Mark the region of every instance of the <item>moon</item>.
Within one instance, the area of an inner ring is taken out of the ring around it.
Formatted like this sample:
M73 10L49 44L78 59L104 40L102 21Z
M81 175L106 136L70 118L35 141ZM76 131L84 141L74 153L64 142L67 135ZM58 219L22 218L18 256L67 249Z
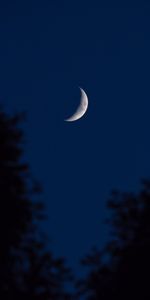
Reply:
M81 98L80 103L77 109L74 114L70 117L64 120L67 121L72 122L77 120L81 118L85 113L87 111L88 105L88 98L85 92L82 88L80 88L81 94Z

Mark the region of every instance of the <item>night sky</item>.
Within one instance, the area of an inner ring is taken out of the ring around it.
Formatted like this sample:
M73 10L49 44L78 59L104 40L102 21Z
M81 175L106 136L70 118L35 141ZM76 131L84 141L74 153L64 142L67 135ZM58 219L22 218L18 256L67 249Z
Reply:
M33 174L42 184L45 190L42 199L45 204L48 217L44 227L52 242L52 247L57 255L62 255L66 256L70 265L76 267L78 259L88 253L93 245L98 245L102 246L107 239L107 229L102 223L106 216L106 201L112 188L118 188L122 190L136 190L139 186L140 178L150 176L150 38L150 1L121 1L55 0L27 1L0 0L0 101L5 104L6 111L15 112L24 110L28 112L28 119L24 127L27 140L25 158L29 162ZM72 114L80 102L80 93L79 86L86 90L89 100L89 109L83 118L75 122L64 122L65 118Z

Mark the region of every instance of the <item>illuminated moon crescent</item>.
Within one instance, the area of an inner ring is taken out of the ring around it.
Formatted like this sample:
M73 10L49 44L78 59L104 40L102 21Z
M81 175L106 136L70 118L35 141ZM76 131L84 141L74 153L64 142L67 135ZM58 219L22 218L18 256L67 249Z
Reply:
M74 114L70 117L64 120L67 121L75 121L79 119L84 115L87 110L88 106L88 98L86 94L82 88L80 88L81 94L81 98L80 103L77 109Z

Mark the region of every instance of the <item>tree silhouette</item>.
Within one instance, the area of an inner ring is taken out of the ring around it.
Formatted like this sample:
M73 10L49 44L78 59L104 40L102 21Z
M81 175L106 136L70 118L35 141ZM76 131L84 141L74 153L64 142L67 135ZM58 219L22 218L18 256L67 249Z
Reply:
M44 216L43 204L39 201L37 196L41 191L41 185L31 176L29 165L23 162L24 135L20 125L26 114L17 114L13 116L7 115L1 107L0 112L0 237L1 241L0 254L0 299L17 299L21 300L30 299L34 300L67 299L71 297L65 288L68 281L72 279L70 269L65 266L64 259L60 258L56 259L48 249L46 242L39 233L38 228L38 223Z
M111 240L102 251L94 249L91 253L82 260L82 264L89 268L89 272L85 279L81 280L77 283L78 290L78 294L83 295L85 299L95 300L98 299L137 299L138 297L141 299L150 299L149 281L150 271L150 181L146 180L143 180L141 189L137 194L131 193L124 193L117 191L113 191L109 200L108 201L108 207L111 211L111 215L108 221L110 224L110 232Z
M108 203L108 207L111 213L108 222L110 225L110 240L104 248L100 250L95 248L82 260L82 264L88 268L88 272L84 279L77 281L77 294L74 295L68 292L67 286L73 277L63 258L56 258L48 249L47 240L40 233L38 224L44 217L44 207L38 196L42 190L41 186L32 176L30 170L29 165L23 161L24 138L24 134L19 125L25 116L24 114L12 116L7 115L2 108L0 110L0 236L1 240L0 255L0 299L7 300L14 298L16 300L59 300L84 299L88 300L127 299L135 299L139 297L142 299L150 299L149 283L150 269L150 180L143 180L141 190L137 193L123 193L117 190L112 192Z

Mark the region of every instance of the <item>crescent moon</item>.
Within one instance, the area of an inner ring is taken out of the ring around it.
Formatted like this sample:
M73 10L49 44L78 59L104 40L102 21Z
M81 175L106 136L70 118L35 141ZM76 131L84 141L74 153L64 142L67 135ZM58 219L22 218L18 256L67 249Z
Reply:
M85 92L82 88L80 88L81 94L81 98L80 103L77 109L74 114L70 117L66 119L65 120L65 121L69 121L70 122L75 121L79 119L84 115L87 110L88 106L88 98Z

